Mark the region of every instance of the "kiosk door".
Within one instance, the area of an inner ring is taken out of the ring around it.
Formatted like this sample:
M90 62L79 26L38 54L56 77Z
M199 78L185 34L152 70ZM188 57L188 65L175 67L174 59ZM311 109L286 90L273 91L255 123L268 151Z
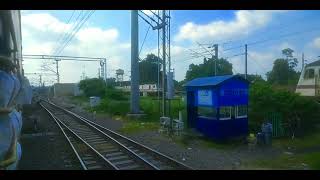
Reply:
M193 128L196 127L197 110L197 107L195 105L195 96L194 92L187 92L187 106L188 120L188 124L187 124L189 128Z

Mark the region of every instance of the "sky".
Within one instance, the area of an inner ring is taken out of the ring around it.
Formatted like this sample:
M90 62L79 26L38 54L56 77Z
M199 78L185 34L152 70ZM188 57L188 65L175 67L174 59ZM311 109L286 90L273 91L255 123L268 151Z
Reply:
M198 64L203 62L203 58L193 58L190 49L200 52L204 52L198 44L219 44L219 56L227 59L233 66L233 73L245 73L245 56L240 54L244 54L244 44L248 44L248 73L260 75L265 78L265 74L272 69L274 59L282 58L281 49L290 48L294 50L294 56L300 60L296 70L301 70L301 58L303 52L307 63L317 60L320 55L320 28L318 20L320 16L320 11L303 10L288 11L260 10L171 10L171 56L172 66L175 70L175 79L179 81L183 80L190 64ZM68 46L64 48L60 55L99 57L107 58L107 77L115 77L115 70L120 68L125 70L124 80L128 80L130 76L130 67L131 63L130 54L130 32L130 10L96 10L75 35ZM26 10L21 12L22 30L23 54L40 54L51 55L60 46L64 36L72 29L72 25L76 23L76 17L85 12L69 10ZM59 65L60 81L66 83L79 82L83 74L89 77L98 77L99 62L87 62L61 61ZM140 58L144 59L148 53L157 53L157 31L150 29L147 34L149 26L143 19L139 18L139 49L141 49ZM40 67L44 60L25 60L23 64L26 73L34 73L43 72ZM55 82L55 76L42 76L46 84L51 84ZM28 74L28 78L35 84L40 81L38 76ZM147 14L152 15L151 10L143 10ZM56 65L48 61L54 70Z

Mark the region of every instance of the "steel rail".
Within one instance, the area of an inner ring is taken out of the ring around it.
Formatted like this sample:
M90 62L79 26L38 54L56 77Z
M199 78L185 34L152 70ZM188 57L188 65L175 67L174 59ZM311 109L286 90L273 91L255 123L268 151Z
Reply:
M69 115L70 115L75 118L79 120L83 123L88 126L88 128L92 129L101 134L109 140L111 140L111 142L116 144L120 149L124 149L127 153L128 156L136 160L141 163L148 168L155 169L155 170L159 170L159 168L148 161L130 149L112 137L102 131L96 127L89 123L76 116L72 115L74 114L69 114L65 110L50 102L48 102L44 100L42 100L54 107L59 109L63 111Z
M57 123L60 123L69 131L83 143L90 149L98 156L106 162L109 167L110 165L112 169L118 170L120 169L115 166L107 159L100 153L88 143L76 133L71 129L56 116L49 110L42 105L42 107L44 107L50 115L52 115L53 118L59 122ZM82 163L84 162L81 159Z
M87 168L84 163L80 157L80 156L68 137L63 129L56 119L54 117L52 113L40 103L39 104L52 118L58 126L61 131L62 132L64 136L67 140L69 144L73 150L73 151L76 155L81 165L84 170L87 170Z
M176 164L175 165L175 167L182 169L186 169L190 170L194 169L190 167L170 157L159 152L144 145L126 137L120 134L102 126L75 113L59 106L51 102L47 102L49 103L57 108L61 109L61 110L66 112L88 123L98 128L100 128L108 133L113 135L115 138L119 138L123 140L127 141L133 144L139 148L141 148L157 156L159 156L155 158L161 161L163 161L164 160L170 163Z

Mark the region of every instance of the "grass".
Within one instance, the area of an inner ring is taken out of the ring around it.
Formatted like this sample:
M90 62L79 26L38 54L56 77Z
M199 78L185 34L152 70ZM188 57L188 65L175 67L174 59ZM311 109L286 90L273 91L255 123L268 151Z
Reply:
M70 99L72 102L73 103L78 105L82 105L90 103L89 102L89 98L84 96L71 96Z
M136 133L144 131L146 131L150 130L150 131L159 129L159 124L154 122L149 122L133 121L135 120L127 122L123 125L123 126L119 131L125 134Z
M307 135L303 137L297 137L293 139L289 138L284 138L276 139L273 141L273 145L274 147L283 148L281 149L285 148L286 149L288 147L298 149L298 150L312 147L316 146L320 146L319 141L320 143L320 133L319 129L320 128L316 129L314 133Z
M293 138L295 139L285 138L277 139L273 140L273 147L279 148L285 151L291 151L293 149L297 150L297 154L294 150L293 154L288 154L284 153L278 156L271 159L260 159L246 162L245 165L246 167L251 169L253 167L272 169L300 169L303 167L302 164L306 164L311 169L315 169L320 170L320 152L316 149L320 149L320 131L313 132L314 133L301 138ZM311 149L314 148L314 151L303 151L309 149ZM288 149L288 147L292 148L289 150Z
M301 169L303 168L303 164L306 164L310 169L319 170L320 170L320 152L312 152L314 153L296 154L291 155L287 154L283 154L277 157L270 159L272 158L266 159L262 159L251 161L246 162L245 161L241 168L250 169L279 169Z

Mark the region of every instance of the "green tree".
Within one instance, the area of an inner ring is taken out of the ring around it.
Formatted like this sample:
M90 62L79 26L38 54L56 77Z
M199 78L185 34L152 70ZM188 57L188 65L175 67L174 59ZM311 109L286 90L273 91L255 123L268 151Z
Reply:
M272 84L279 85L293 85L297 84L300 74L300 73L295 71L294 69L297 65L298 61L296 60L298 59L293 57L293 50L289 48L287 48L282 50L282 54L286 57L284 58L275 59L273 67L271 71L267 73L267 77L268 81Z
M185 91L185 87L183 86L187 81L186 80L178 81L174 80L174 86L176 91Z
M215 58L208 58L210 59L205 58L204 59L203 63L198 65L192 64L189 65L189 68L187 72L186 73L186 79L187 81L191 80L195 78L211 76L214 76L215 74L215 60L216 62L217 75L228 75L233 74L232 71L232 64L230 63L226 60L222 58L218 59L218 60Z
M109 86L114 87L116 84L116 78L107 78L106 82L107 80L107 86Z
M267 73L268 82L269 82L272 84L282 85L286 85L288 84L289 70L289 65L287 60L283 59L276 59L273 66L272 71Z
M262 75L248 74L247 75L247 79L250 83L259 82L265 82L265 80L260 76ZM238 74L240 73L236 74L239 75L243 77L244 78L245 78L245 74Z
M88 97L93 96L100 96L100 97L104 96L105 92L106 85L104 80L100 78L91 78L89 79L85 79L80 81L79 86L80 89L83 90L84 94Z
M280 113L283 118L283 123L287 131L293 134L304 134L313 129L315 124L319 123L319 105L312 99L305 97L300 96L297 94L284 89L274 89L270 84L263 82L256 82L250 85L249 100L249 125L251 130L256 131L260 131L261 124L265 121L267 116L272 113Z
M148 54L146 57L146 58L139 62L140 79L140 83L142 84L157 83L158 77L157 73L158 71L158 60L161 63L162 60L160 58L153 54Z
M294 50L290 49L291 48L287 48L282 50L282 54L285 56L287 61L288 61L289 67L291 69L295 68L297 66L298 62L297 58L294 58L293 56Z

